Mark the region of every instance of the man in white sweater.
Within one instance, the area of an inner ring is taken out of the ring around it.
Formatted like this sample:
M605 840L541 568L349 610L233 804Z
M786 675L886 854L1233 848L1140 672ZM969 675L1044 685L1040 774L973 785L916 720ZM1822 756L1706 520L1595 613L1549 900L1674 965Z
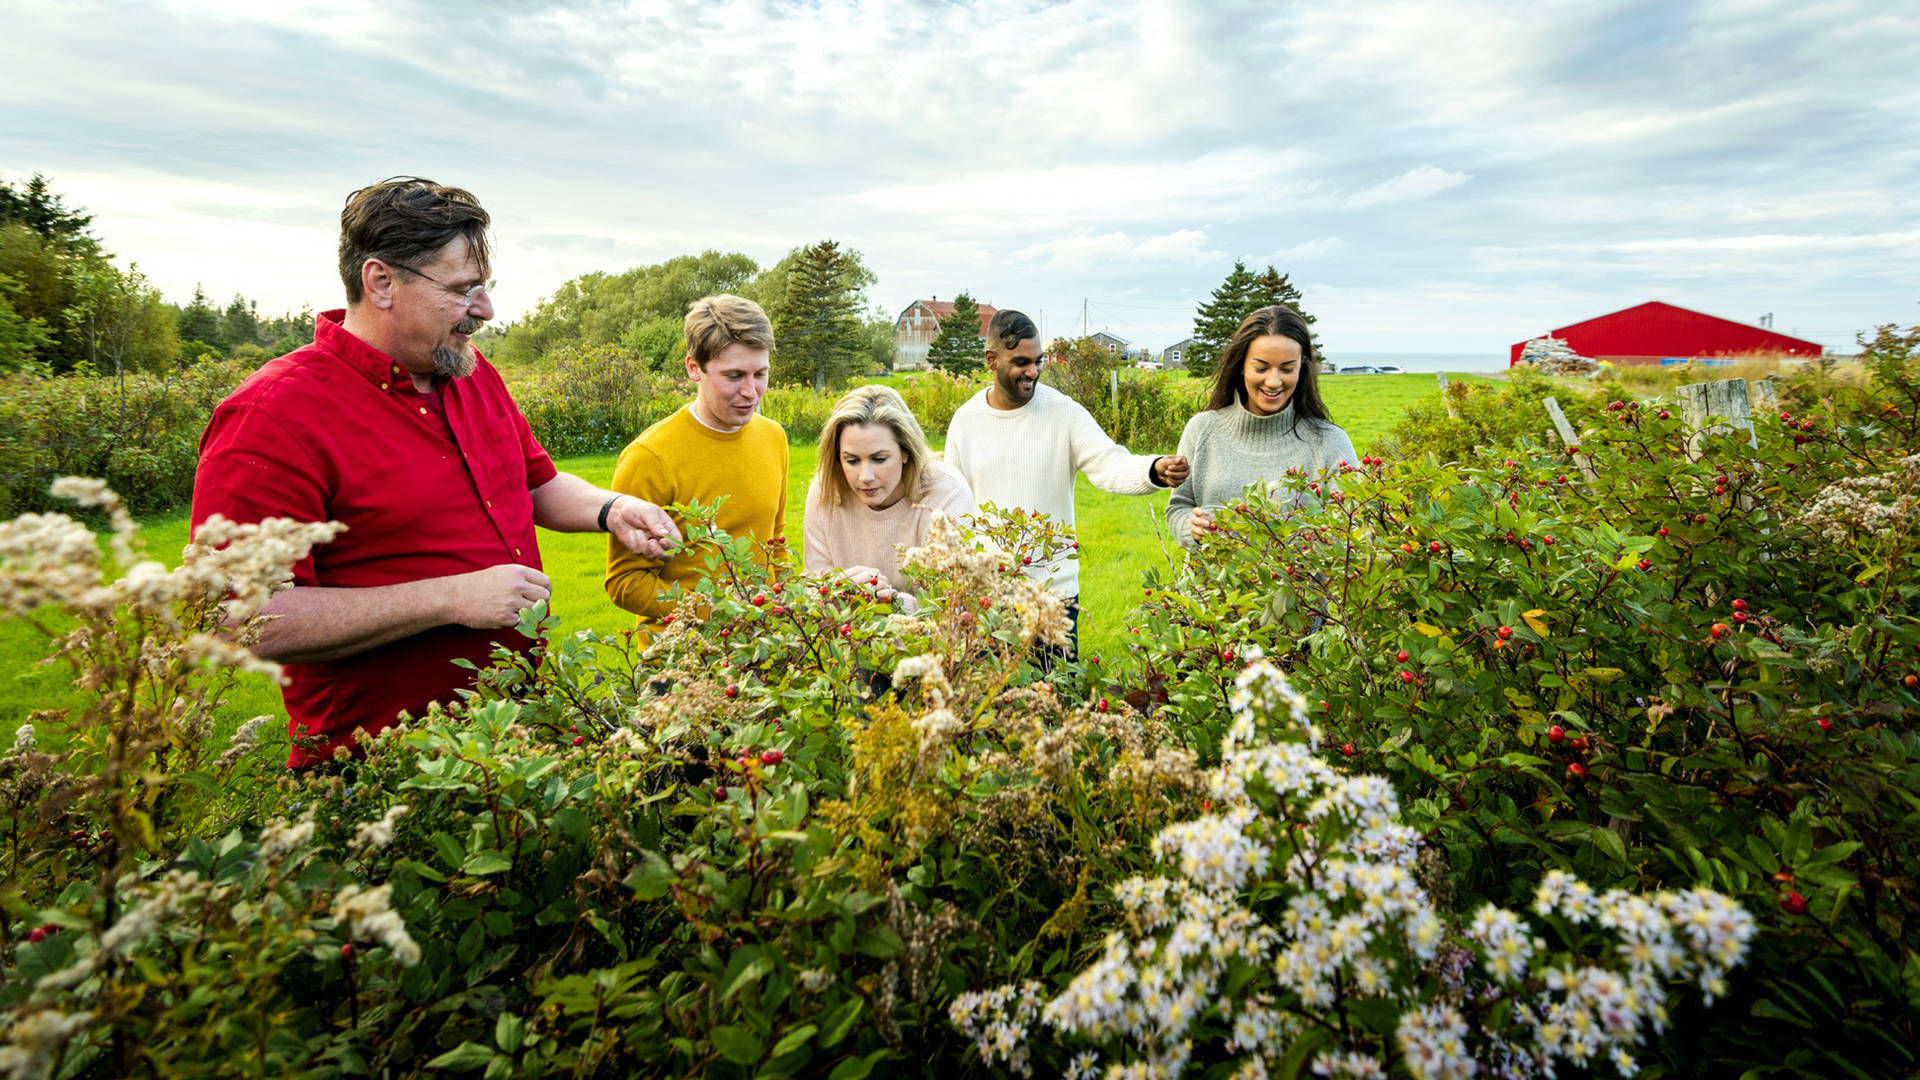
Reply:
M1075 521L1074 474L1083 472L1096 487L1117 494L1145 494L1184 483L1190 469L1184 457L1132 454L1111 439L1083 406L1059 391L1038 381L1044 361L1035 324L1021 312L1002 309L989 321L985 359L995 381L956 410L947 433L944 460L965 478L979 503L1044 513L1072 527ZM1076 655L1079 587L1077 557L1069 551L1046 567L1035 564L1030 572L1045 573L1052 589L1066 600Z

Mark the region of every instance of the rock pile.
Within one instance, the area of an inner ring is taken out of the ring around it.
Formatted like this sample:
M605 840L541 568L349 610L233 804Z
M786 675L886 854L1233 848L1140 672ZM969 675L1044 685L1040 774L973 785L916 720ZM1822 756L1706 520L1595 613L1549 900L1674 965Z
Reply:
M1524 343L1519 363L1532 365L1536 370L1549 375L1590 375L1599 369L1595 360L1579 355L1565 340L1547 336L1543 336Z

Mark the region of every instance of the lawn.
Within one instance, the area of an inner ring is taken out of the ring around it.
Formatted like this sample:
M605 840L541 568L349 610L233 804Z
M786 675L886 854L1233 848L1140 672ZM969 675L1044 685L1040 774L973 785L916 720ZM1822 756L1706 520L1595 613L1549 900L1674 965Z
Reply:
M1081 647L1091 653L1117 655L1142 572L1150 566L1170 567L1178 552L1162 524L1167 495L1117 496L1098 491L1082 477L1076 484L1079 535L1083 541ZM553 580L553 607L564 633L584 627L610 632L630 625L630 617L612 605L601 587L607 540L601 535L540 532L544 568ZM1438 392L1435 378L1426 374L1323 376L1323 396L1335 421L1345 428L1362 453L1402 415L1410 403ZM20 620L0 623L0 738L37 708L55 707L73 699L65 666L39 666L45 640L44 633ZM794 445L790 456L786 524L789 537L801 538L805 493L816 463L816 446ZM187 514L183 511L143 521L143 534L149 555L173 565L187 539ZM259 713L280 711L279 692L261 678L245 680L223 715L223 730ZM559 466L598 484L608 483L616 460L612 454L564 459ZM1170 447L1132 447L1138 452L1173 452ZM939 442L944 432L929 432Z

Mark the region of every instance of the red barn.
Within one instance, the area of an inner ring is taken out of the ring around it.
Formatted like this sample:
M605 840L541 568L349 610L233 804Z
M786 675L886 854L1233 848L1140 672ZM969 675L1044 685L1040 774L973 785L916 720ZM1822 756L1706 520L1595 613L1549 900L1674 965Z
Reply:
M1818 343L1653 300L1639 305L1551 330L1550 336L1561 339L1582 356L1622 364L1657 364L1667 358L1703 358L1758 352L1817 357L1823 352ZM1525 341L1511 347L1510 367L1519 362Z

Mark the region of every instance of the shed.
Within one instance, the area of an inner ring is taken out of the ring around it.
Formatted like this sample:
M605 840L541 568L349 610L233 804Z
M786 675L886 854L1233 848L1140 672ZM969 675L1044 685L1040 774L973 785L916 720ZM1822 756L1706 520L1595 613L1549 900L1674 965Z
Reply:
M1719 357L1750 353L1776 353L1817 358L1823 350L1820 344L1770 330L1657 301L1651 301L1551 330L1546 334L1564 341L1582 356L1622 364L1659 364L1662 360ZM1518 364L1525 340L1511 346L1509 366Z

